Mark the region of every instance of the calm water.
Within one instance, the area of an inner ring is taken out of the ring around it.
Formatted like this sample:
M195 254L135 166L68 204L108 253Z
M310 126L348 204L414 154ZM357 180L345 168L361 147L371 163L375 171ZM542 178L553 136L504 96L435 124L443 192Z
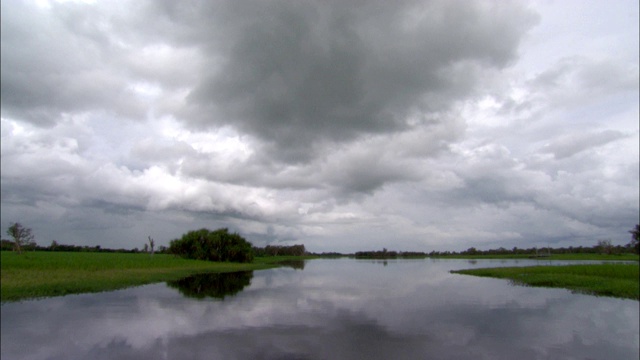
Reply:
M314 260L273 270L239 273L226 276L195 277L168 284L158 284L105 293L69 296L1 305L1 356L2 360L21 359L521 359L639 359L639 302L574 294L564 290L511 286L508 281L450 274L448 270L475 267L529 265L536 261L408 260L373 261L341 259L337 260Z

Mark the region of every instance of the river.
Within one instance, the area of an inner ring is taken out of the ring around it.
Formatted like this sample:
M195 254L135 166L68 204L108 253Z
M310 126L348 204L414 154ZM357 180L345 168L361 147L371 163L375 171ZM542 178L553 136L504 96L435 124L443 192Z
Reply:
M639 301L575 294L567 290L515 286L506 280L475 277L448 273L455 269L500 266L523 266L541 263L536 260L357 260L344 258L309 260L270 270L190 278L168 284L162 283L109 292L68 296L3 304L1 308L1 356L3 360L22 359L520 359L639 359Z

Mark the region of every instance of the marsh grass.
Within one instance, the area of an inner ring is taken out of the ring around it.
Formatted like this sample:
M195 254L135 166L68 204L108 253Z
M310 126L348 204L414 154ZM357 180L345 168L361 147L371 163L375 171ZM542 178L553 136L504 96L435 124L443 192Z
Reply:
M252 263L232 263L228 262L218 263L185 259L163 254L156 254L152 256L148 254L73 252L26 252L20 255L13 252L2 251L1 256L1 266L0 285L2 302L79 293L105 291L164 281L172 281L191 275L201 273L214 273L255 270L277 267L277 262L282 258L258 258Z
M473 269L452 271L454 273L487 277L510 279L514 284L541 287L550 287L565 288L575 292L603 296L640 300L639 279L639 268L638 264L607 263L603 264L551 266L514 267Z

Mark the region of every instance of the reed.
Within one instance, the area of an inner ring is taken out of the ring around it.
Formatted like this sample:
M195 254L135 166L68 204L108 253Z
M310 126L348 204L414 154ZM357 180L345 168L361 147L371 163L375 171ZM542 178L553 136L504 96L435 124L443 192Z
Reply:
M513 267L472 269L452 271L452 273L508 279L517 285L545 287L565 288L575 292L603 296L640 300L639 279L639 268L638 264L608 263L602 264L555 266Z

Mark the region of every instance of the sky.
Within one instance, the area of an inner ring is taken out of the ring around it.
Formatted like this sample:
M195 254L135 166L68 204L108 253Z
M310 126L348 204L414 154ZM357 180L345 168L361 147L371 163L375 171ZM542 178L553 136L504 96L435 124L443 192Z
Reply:
M150 235L159 247L193 229L229 227L257 246L304 244L310 252L362 250L431 251L502 248L593 246L601 239L623 246L631 240L629 232L640 220L639 167L639 6L636 0L603 1L333 0L309 1L46 1L1 1L1 220L3 239L13 221L32 229L39 246L53 242L109 248L142 248Z

